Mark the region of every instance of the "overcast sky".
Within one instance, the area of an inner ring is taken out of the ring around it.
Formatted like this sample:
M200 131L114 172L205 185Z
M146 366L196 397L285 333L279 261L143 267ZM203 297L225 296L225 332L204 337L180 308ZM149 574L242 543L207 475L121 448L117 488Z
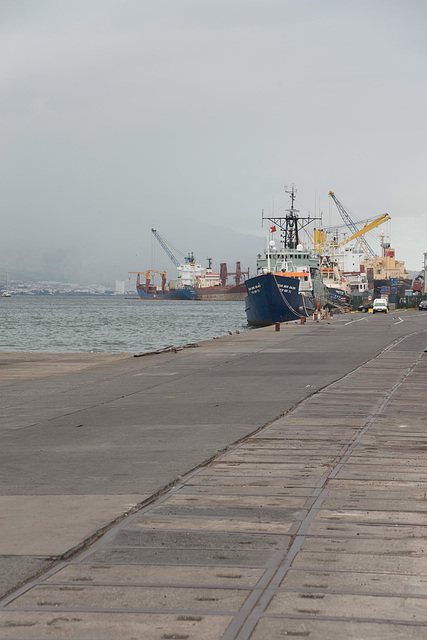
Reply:
M332 189L360 220L388 212L392 219L383 229L409 269L421 269L423 251L427 251L427 37L427 2L423 0L55 0L0 0L1 236L1 272L7 262L11 274L95 282L126 278L127 271L151 267L152 254L151 226L185 252L192 250L203 263L209 253L217 266L220 261L252 263L264 243L260 223L261 211L284 205L283 185L296 183L301 212L323 212L325 224L340 220L327 192ZM174 270L158 246L154 266Z

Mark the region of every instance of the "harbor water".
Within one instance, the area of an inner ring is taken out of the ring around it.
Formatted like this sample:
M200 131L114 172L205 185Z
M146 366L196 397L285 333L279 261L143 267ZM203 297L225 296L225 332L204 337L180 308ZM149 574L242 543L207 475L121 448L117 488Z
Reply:
M0 298L0 351L21 351L57 353L80 352L137 353L204 340L248 329L243 302L203 301L146 301L118 296L13 296L9 298Z

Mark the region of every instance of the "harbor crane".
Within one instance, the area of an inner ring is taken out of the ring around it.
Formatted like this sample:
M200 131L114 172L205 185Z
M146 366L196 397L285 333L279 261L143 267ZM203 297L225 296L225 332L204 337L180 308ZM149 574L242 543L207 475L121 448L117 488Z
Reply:
M151 230L153 235L157 240L176 268L181 267L180 263L174 254L171 249L172 249L183 257L186 264L194 264L195 262L194 254L192 253L186 256L163 237L156 229L152 228Z
M156 229L153 228L151 229L152 233L164 250L171 260L175 267L179 267L180 265L179 261L177 259L169 247L169 245L168 241L159 234Z
M360 230L357 226L355 222L353 221L341 202L336 196L333 191L329 191L329 195L333 200L343 220L353 234L346 242L355 237L359 237L359 243L362 249L364 249L366 253L372 257L375 257L376 255L374 251L364 237L363 234L367 232L369 229ZM381 224L387 220L385 219L377 224ZM362 234L358 232L362 230ZM386 216L389 214L383 214ZM390 220L390 217L386 218ZM354 234L358 234L357 236Z
M151 274L156 273L160 275L162 280L161 287L162 295L164 295L166 286L167 276L165 271L151 270L144 271L131 271L127 273L132 274L137 274L137 287L140 286L140 277L142 274L145 278L144 289L148 294L151 280Z
M387 214L383 214L370 223L365 225L363 228L355 232L354 234L337 244L336 247L340 247L357 238L361 240L363 235L369 231L373 229L390 220L392 218Z
M357 233L359 230L356 224L350 217L348 213L342 204L338 199L333 191L329 191L329 195L335 203L341 217L344 221L347 226L353 234ZM375 252L369 244L365 238L361 238L359 243L368 255L375 257Z

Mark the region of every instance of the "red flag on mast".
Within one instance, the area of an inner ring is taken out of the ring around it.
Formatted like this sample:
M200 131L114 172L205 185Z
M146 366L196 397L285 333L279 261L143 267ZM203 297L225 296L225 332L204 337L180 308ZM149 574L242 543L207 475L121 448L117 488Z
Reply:
M272 233L276 231L276 226L271 226L270 228L270 232Z

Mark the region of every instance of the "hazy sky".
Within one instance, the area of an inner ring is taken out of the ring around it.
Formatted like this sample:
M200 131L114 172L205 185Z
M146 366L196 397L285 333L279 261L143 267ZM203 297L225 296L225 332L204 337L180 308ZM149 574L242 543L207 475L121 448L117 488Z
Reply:
M1 168L0 177L2 223L0 272L6 262L11 273L92 281L125 279L127 271L151 267L152 225L185 252L193 250L202 262L211 254L215 265L224 260L255 264L255 255L264 245L259 212L284 205L283 185L296 183L301 211L323 211L325 224L340 220L327 192L331 189L361 220L388 212L393 219L383 229L409 269L419 269L427 246L427 37L427 4L426 0L57 0L1 0L0 5ZM155 266L174 270L158 246Z

